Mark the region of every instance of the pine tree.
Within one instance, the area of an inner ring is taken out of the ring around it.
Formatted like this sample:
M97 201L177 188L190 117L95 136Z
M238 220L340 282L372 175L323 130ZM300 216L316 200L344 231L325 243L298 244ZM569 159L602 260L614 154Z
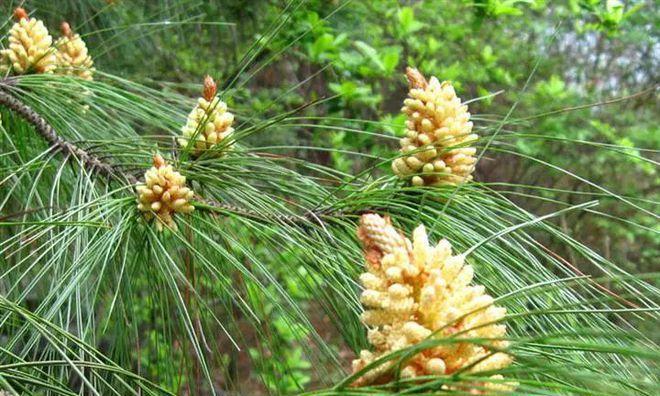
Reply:
M401 152L380 160L395 170L372 174L370 167L353 176L300 158L272 154L257 138L296 120L305 107L281 114L249 114L241 106L248 70L267 43L260 38L218 88L206 78L200 100L154 84L141 83L106 72L91 61L103 48L90 45L67 59L72 68L8 67L0 86L1 144L0 171L0 388L7 395L224 394L245 382L237 367L244 358L272 393L291 393L305 382L296 354L303 354L315 371L312 393L328 394L653 394L657 389L658 346L647 335L630 327L634 317L657 319L658 291L644 278L628 274L548 221L569 212L594 211L595 201L569 206L541 217L527 212L501 192L472 178L474 166L499 140L507 118L472 135L467 110L450 84L409 71L411 97L402 104L409 121ZM571 263L543 245L541 236L557 240L602 273L602 278L587 277ZM354 356L348 357L334 349L316 321L319 311ZM82 48L79 39L88 33L81 24L76 35L68 29L53 48ZM636 201L609 192L606 197L634 207ZM447 106L442 115L454 117L447 125L439 115L439 102ZM276 35L282 26L276 25L263 36Z

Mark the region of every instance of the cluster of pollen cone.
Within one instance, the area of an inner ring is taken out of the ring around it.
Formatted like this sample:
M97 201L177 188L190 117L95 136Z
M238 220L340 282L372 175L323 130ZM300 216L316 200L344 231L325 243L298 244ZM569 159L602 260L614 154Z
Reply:
M467 108L456 95L453 86L447 81L441 83L433 76L428 82L417 69L408 68L407 73L410 89L402 111L407 116L406 127L406 136L400 140L402 156L393 161L392 168L395 174L402 178L411 179L412 184L418 186L452 185L471 180L476 160L475 156L476 148L466 146L477 139L477 135L472 133L472 122Z
M452 338L452 342L446 342L422 351L405 361L398 374L401 378L412 378L429 375L449 375L463 369L470 374L500 369L510 365L512 358L501 351L507 347L506 326L500 323L507 311L493 304L493 298L486 293L483 286L472 285L473 271L462 255L453 255L450 243L444 239L434 246L429 244L424 226L419 226L414 232L412 241L400 234L390 223L389 219L375 214L365 214L361 218L358 234L365 251L367 271L359 277L364 289L360 297L365 309L361 320L369 328L368 339L374 350L362 350L359 358L353 361L353 372L358 372L377 359L395 351L417 344L426 339ZM388 362L367 371L353 385L360 386L387 382L395 377L393 362ZM476 394L496 390L505 391L513 388L514 384L502 381L502 376L498 375L483 384L471 384L470 391ZM484 342L469 342L476 339Z
M145 172L145 183L137 186L136 190L138 194L138 209L145 213L146 219L156 218L156 227L160 232L166 227L174 230L178 229L172 215L176 213L191 213L194 209L190 202L194 194L192 190L186 186L186 178L173 169L172 165L168 165L160 155L154 156L154 166Z
M92 58L88 53L86 45L79 34L73 32L67 22L63 22L61 26L62 37L55 42L57 64L61 69L63 74L77 76L84 79L89 80L93 79L92 75L94 71Z
M507 349L506 326L500 323L506 314L505 308L497 307L482 285L472 285L473 271L462 255L453 255L450 243L444 239L434 246L430 245L424 227L420 226L414 231L412 241L400 234L387 219L375 214L365 214L361 219L358 234L364 246L367 271L359 277L364 289L360 297L365 309L361 319L369 329L368 338L373 350L363 350L352 366L356 373L379 358L429 339L452 339L423 350L405 360L396 374L394 363L387 362L365 372L353 385L360 386L387 382L395 377L413 378L431 375L450 375L457 372L478 373L501 369L511 364L512 358L502 350ZM476 139L467 108L457 96L451 84L432 77L428 82L416 69L407 70L411 90L402 110L407 115L406 136L401 141L401 156L392 163L393 172L419 186L455 184L471 180L475 162L475 149L467 146ZM17 8L14 14L16 21L9 33L9 47L0 51L0 72L17 74L61 72L92 80L93 64L84 42L66 23L62 24L62 37L55 44L43 22L29 16L23 8ZM153 166L144 174L145 182L136 187L138 209L148 219L155 219L157 229L176 229L175 213L192 213L193 191L186 186L186 179L160 156L156 154ZM203 95L189 115L178 141L181 147L190 148L194 156L215 148L232 134L234 117L217 95L215 82L208 76L204 83ZM484 383L471 384L468 393L477 394L490 390L510 390L516 386L497 375Z
M64 22L62 26L62 36L53 46L53 40L43 22L35 18L30 18L25 10L19 7L14 12L15 22L9 32L8 47L0 51L0 72L4 74L11 72L15 74L44 73L50 73L57 72L61 74L72 75L91 80L93 71L93 61L88 53L86 45L79 35L73 33L68 23Z
M194 194L192 190L186 186L186 179L170 165L167 165L162 157L158 155L154 157L154 166L145 173L145 183L137 186L138 200L138 209L143 212L148 220L155 218L157 230L162 231L166 227L173 230L178 229L173 217L177 213L191 213L195 208L189 203ZM212 77L208 76L204 79L203 96L190 114L178 142L184 149L193 140L193 154L198 155L216 146L232 132L233 114L228 112L226 104L218 99L216 92L216 85Z
M204 81L203 97L199 98L197 104L189 114L185 125L182 129L182 136L177 140L183 148L188 147L192 139L192 148L193 154L198 155L212 149L230 135L233 131L232 125L234 120L234 115L227 110L227 104L220 100L216 94L217 88L215 83L211 77L207 76Z

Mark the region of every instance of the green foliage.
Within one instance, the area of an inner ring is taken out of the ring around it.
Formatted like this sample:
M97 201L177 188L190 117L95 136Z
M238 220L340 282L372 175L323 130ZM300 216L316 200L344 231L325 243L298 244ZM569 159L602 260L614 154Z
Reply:
M273 349L266 352L253 348L249 350L252 359L259 364L255 374L259 375L269 389L279 394L290 394L302 390L311 380L309 373L312 364L305 358L303 348L295 344L306 340L307 332L305 327L300 324L291 324L282 317L278 317L274 322L275 334L271 335L276 341L272 342Z

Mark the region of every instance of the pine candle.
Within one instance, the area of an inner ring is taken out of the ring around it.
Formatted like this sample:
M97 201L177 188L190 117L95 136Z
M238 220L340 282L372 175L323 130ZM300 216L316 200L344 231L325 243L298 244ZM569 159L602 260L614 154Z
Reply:
M193 155L199 155L213 147L228 137L233 131L232 125L234 120L234 115L228 111L226 103L220 100L216 93L217 87L214 81L210 76L206 76L204 83L203 97L199 98L197 104L193 109L188 116L186 124L182 129L182 137L178 139L179 146L187 147L190 140L195 140L192 144Z
M428 185L452 185L471 180L476 161L476 148L465 146L477 139L477 135L472 133L472 125L468 109L457 96L452 85L446 81L441 83L433 76L428 82L417 69L407 68L407 76L410 84L409 97L405 99L402 111L407 116L406 127L406 136L400 140L402 157L393 160L392 167L395 174L402 178L411 178L412 184L417 186Z
M76 76L88 80L93 80L92 75L94 71L92 58L89 54L85 43L82 39L79 34L74 33L67 22L63 22L61 26L61 31L63 36L55 42L57 65L63 74Z
M11 71L16 74L37 73L52 73L56 66L55 50L52 46L52 38L41 20L29 17L25 9L19 7L15 9L14 16L17 21L12 27L9 32L9 48L0 51L0 72L5 73Z
M138 194L138 209L143 212L146 218L149 219L156 217L156 226L159 231L163 231L163 225L176 231L177 227L173 219L174 213L191 213L195 208L189 203L194 194L192 190L186 186L186 179L170 165L166 164L165 160L158 154L154 158L154 166L145 172L145 183L137 186L136 190Z

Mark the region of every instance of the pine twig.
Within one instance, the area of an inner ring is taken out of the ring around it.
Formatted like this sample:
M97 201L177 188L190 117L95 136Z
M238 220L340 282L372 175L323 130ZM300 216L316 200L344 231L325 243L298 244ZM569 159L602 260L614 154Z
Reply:
M0 87L0 104L12 110L27 122L33 125L38 134L42 136L50 146L63 153L80 159L84 167L89 170L107 177L115 177L122 176L127 179L130 183L138 183L134 176L118 172L112 165L105 162L81 148L65 140L57 134L54 128L38 113L11 94L6 89L6 84Z
M125 180L132 184L139 184L138 179L131 174L121 170L120 166L112 165L101 158L66 140L57 134L54 128L37 112L9 92L7 88L16 85L16 80L11 78L0 81L0 104L12 110L27 122L33 126L37 132L50 146L63 153L80 159L84 167L91 172L95 172L109 178L117 178ZM195 198L210 210L228 212L257 220L275 221L283 223L304 225L310 222L322 224L322 217L344 216L344 211L320 210L311 210L302 215L283 215L273 214L266 215L245 208L241 208L234 205L211 200L196 195Z
M226 203L222 203L212 199L206 199L197 195L195 199L204 205L202 208L206 208L213 211L224 211L233 213L238 215L256 220L264 220L294 225L304 225L310 222L317 223L322 226L323 224L322 218L333 217L341 217L348 214L361 214L365 211L350 213L328 209L318 210L309 210L305 213L300 215L278 214L264 214L251 210Z

